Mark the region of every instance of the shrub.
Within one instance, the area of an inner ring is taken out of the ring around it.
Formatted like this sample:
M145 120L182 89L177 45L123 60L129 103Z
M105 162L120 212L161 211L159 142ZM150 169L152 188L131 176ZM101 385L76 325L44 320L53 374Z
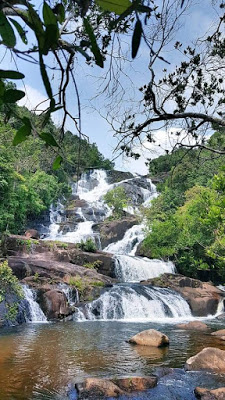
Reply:
M107 205L113 209L113 213L115 218L119 218L123 216L124 212L124 210L122 210L128 206L128 202L129 200L123 187L122 186L118 186L113 189L109 191L105 194L104 199Z
M90 238L88 238L85 243L83 240L78 244L78 245L80 249L87 252L91 252L95 253L97 250L95 242Z
M92 263L90 262L83 265L85 268L94 269L98 269L103 263L102 261L98 260L97 260Z

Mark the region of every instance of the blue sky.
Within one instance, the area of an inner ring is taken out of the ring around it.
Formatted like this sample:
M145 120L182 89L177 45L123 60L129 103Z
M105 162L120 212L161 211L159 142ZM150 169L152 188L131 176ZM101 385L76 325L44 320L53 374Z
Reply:
M113 153L117 143L117 139L113 137L113 132L110 125L107 122L100 114L105 115L107 99L104 95L94 98L100 92L99 83L99 79L103 79L106 72L106 68L102 69L86 65L85 61L82 57L78 57L74 64L74 71L80 95L82 110L82 131L89 136L90 142L95 142L104 156L111 159L115 157ZM148 49L143 43L139 50L138 57L131 63L126 61L123 65L120 79L125 91L123 105L118 106L118 113L133 103L135 108L135 102L141 99L141 95L137 88L148 82L149 78L148 63ZM192 5L189 10L187 15L181 19L181 27L174 38L174 41L178 40L185 45L204 34L210 27L216 17L216 9L212 8L210 0L206 1L191 1ZM46 97L45 91L41 80L38 66L17 60L18 69L25 74L24 84L27 91L26 106L31 109ZM133 160L129 161L123 157L119 157L116 161L116 168L143 174L147 172L145 164L145 158L152 158L162 151L163 148L168 148L168 134L164 131L160 131L157 135L158 139L161 143L161 150L155 147L149 146L148 150L144 149L144 156L138 161ZM165 56L171 63L170 69L174 68L179 59L179 53L171 50L174 47L170 45L166 50ZM76 113L76 97L72 86L68 90L67 100L72 111ZM1 68L14 68L14 63L9 53L2 59ZM127 42L124 46L128 52L128 56L131 60L129 48L131 41L131 37L124 37L124 41ZM156 70L159 75L165 67L165 63L158 61ZM54 117L54 122L59 126L63 118L60 113ZM58 76L54 73L53 87L57 85ZM67 128L75 132L71 123L68 123ZM4 50L0 48L0 59L4 56ZM29 42L32 42L33 38L29 37ZM137 90L133 90L132 83L136 89ZM18 40L18 48L21 44Z

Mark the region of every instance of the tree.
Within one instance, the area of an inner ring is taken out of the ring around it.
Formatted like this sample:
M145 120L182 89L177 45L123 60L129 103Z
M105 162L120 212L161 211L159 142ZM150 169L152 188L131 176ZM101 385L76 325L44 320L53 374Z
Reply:
M141 0L120 0L73 1L42 1L43 9L39 13L28 0L2 0L0 7L0 33L2 40L1 45L9 48L13 55L38 64L50 104L43 112L40 129L44 126L53 112L63 108L64 114L61 129L63 137L66 118L71 118L80 136L82 137L80 101L73 66L78 56L82 56L87 63L93 63L102 68L106 65L106 60L110 58L110 68L104 75L109 77L108 90L111 78L113 82L112 92L117 92L113 68L115 36L119 41L122 36L132 35L131 56L135 59L142 40L149 48L149 70L152 78L141 89L143 96L140 114L126 113L120 127L114 127L121 137L118 147L129 155L139 156L131 150L136 141L142 140L142 133L150 142L154 140L152 133L160 124L164 127L176 122L179 146L184 145L178 136L182 129L196 141L189 146L199 146L204 149L206 131L211 129L212 124L221 127L225 127L223 114L224 94L223 78L224 70L224 39L222 34L224 26L224 2L220 0L220 13L214 30L202 40L197 40L195 46L184 49L178 40L174 46L184 57L174 71L165 74L163 78L157 76L158 60L166 68L171 61L163 56L163 51L170 42L178 26L180 16L192 1L172 0L155 1ZM1 71L1 101L4 106L7 118L12 110L12 105L25 94L21 91L6 88L4 79L23 79L23 73L16 71ZM31 121L23 118L22 125L17 134L14 144L20 143L35 131ZM67 102L66 91L71 80L77 97L77 115L72 114ZM27 45L26 29L35 33L36 45L23 49L18 48L16 42L15 29L26 47ZM59 70L61 77L57 93L53 93L49 77L51 69ZM42 140L59 150L60 145L50 133L44 135L36 129ZM46 56L56 63L56 67L47 68ZM54 167L58 167L63 159L60 149ZM225 149L213 149L217 153L224 153Z
M104 199L107 205L113 209L113 216L116 220L117 219L121 218L124 214L124 210L128 205L128 200L127 196L123 187L119 186L118 186L113 189L109 191L105 194Z

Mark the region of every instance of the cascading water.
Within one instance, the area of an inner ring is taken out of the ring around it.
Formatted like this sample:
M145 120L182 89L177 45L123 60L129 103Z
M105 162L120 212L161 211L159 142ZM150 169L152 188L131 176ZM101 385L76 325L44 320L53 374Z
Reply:
M162 274L166 273L170 273L175 274L175 265L171 262L166 262L159 260L140 257L132 257L128 255L119 255L115 257L115 270L117 278L122 282L140 282L141 280L145 280L157 277Z
M132 282L138 282L156 277L163 273L176 273L173 263L134 256L138 246L144 238L145 221L139 225L135 225L126 232L122 240L108 245L104 250L114 254L115 262L115 272L119 281L127 284L119 284L104 292L97 300L78 308L73 318L80 321L87 320L104 320L119 319L124 321L133 320L141 320L170 321L176 319L191 319L191 311L186 301L178 294L168 289L155 288ZM149 206L153 198L157 197L156 189L149 179L137 176L112 184L107 183L107 175L105 171L94 170L82 175L77 184L72 185L73 196L78 196L78 200L85 205L76 208L75 213L80 218L74 230L64 233L57 230L57 236L51 235L47 239L56 239L62 241L75 243L90 237L94 239L99 238L97 233L93 232L93 225L104 220L112 212L104 202L104 196L108 191L117 186L122 185L132 202L126 211L131 214L138 213L139 205ZM54 224L60 225L62 210L59 209L59 223L54 216ZM55 225L53 230L50 226L50 232L56 232Z
M83 320L84 318L88 320L113 320L136 321L141 321L145 320L162 322L180 319L191 319L192 316L190 308L186 301L179 294L168 289L155 288L137 284L127 285L119 284L102 294L100 298L85 306L81 309L82 315L75 315L75 319Z
M26 300L28 303L30 318L27 318L27 322L47 322L47 319L40 307L38 303L37 303L35 299L35 295L33 291L25 285L22 286L23 290L24 296Z

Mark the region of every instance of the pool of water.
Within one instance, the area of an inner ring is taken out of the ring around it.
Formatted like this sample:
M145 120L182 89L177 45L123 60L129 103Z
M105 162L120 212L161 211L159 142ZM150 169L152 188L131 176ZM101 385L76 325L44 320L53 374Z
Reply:
M225 343L207 333L186 331L178 329L173 325L156 324L152 323L126 323L113 321L105 322L98 321L92 322L85 321L79 323L75 322L40 324L29 324L0 331L0 400L31 400L76 398L72 389L75 382L89 376L108 377L123 375L141 375L150 374L154 368L163 366L181 368L189 357L209 346L217 347L225 350ZM126 342L131 336L142 330L151 328L157 329L167 334L170 339L170 347L162 349L131 345ZM221 322L207 321L215 329L222 328ZM161 397L154 397L154 399L161 399Z

